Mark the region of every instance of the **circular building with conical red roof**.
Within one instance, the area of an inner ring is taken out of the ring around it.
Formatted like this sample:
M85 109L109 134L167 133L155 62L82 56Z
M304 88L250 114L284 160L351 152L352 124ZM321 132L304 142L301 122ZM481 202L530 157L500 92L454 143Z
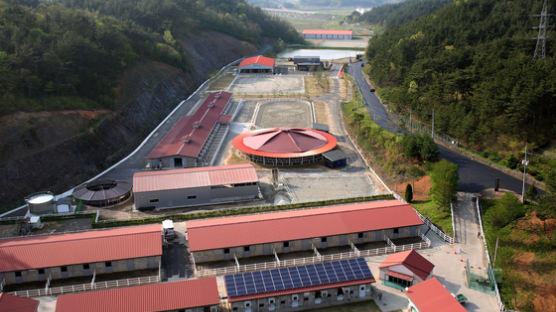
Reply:
M295 166L312 164L322 160L322 154L335 148L337 144L337 139L332 135L318 130L301 128L273 128L253 131L243 133L234 138L232 142L233 146L256 163L267 166Z

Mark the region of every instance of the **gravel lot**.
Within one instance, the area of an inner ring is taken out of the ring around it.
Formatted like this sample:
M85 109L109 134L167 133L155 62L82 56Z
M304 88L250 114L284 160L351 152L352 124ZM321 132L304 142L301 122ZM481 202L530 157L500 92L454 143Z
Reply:
M259 109L256 118L255 125L262 128L285 127L296 127L311 128L313 122L312 105L306 101L283 101L278 100L274 101L262 102L259 105Z
M304 80L302 76L288 76L266 75L249 75L245 76L239 76L234 82L230 89L233 94L266 94L270 95L291 94L302 94L305 92L304 85Z

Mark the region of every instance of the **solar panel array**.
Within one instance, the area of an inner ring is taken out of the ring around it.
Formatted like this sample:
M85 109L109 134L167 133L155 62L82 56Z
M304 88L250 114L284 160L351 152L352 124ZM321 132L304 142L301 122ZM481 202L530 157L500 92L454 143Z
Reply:
M257 294L301 288L331 284L357 280L374 278L363 257L358 259L343 260L270 270L242 273L224 276L227 290L229 297L234 297Z

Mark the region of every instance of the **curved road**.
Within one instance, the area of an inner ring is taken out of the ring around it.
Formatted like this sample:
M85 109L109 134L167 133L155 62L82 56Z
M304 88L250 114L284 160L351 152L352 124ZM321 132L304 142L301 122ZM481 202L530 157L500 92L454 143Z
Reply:
M458 165L459 167L459 173L458 190L466 192L476 193L488 188L494 188L496 179L500 179L500 187L521 194L522 184L521 180L517 179L498 170L478 162L468 157L440 145L438 145L440 157L444 158ZM354 78L357 83L368 110L373 120L383 128L392 133L399 134L403 132L390 118L385 108L374 94L370 92L370 87L363 75L361 69L361 65L365 61L360 61L349 66L348 73Z

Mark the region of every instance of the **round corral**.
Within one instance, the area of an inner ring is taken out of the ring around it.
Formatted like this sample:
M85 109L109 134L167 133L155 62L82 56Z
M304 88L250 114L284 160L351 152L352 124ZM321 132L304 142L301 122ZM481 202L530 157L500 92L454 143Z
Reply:
M272 100L268 101L260 102L256 111L255 124L258 127L263 128L286 127L293 127L310 128L313 124L313 109L310 102L301 100Z
M334 148L337 144L337 140L334 136L327 133L312 129L300 128L273 128L271 129L265 129L243 133L234 138L232 142L233 146L256 163L267 166L295 166L312 164L322 160L322 154Z
M89 183L83 184L75 188L72 195L75 199L80 200L87 205L98 207L109 207L124 202L130 198L131 194L132 184L126 181L106 180L98 180Z

